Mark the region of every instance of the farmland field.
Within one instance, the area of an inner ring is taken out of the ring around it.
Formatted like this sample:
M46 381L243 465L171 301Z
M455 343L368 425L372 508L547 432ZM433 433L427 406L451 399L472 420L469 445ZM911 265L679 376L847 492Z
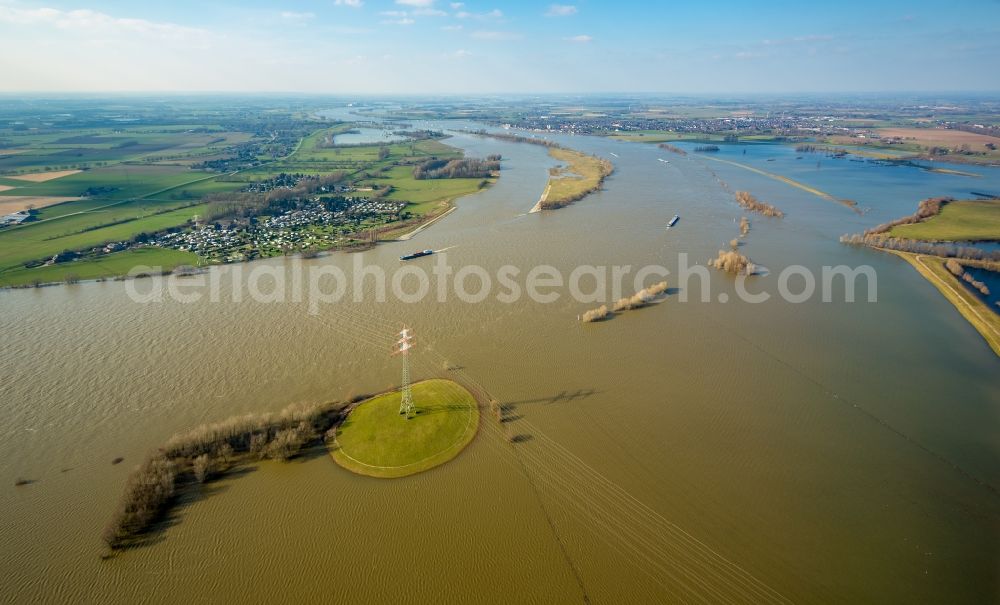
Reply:
M88 259L28 269L22 268L0 273L0 287L28 286L37 283L54 283L77 279L86 280L126 275L136 267L141 266L160 268L166 272L182 265L198 265L198 256L192 253L167 249L143 248L109 254L97 259Z

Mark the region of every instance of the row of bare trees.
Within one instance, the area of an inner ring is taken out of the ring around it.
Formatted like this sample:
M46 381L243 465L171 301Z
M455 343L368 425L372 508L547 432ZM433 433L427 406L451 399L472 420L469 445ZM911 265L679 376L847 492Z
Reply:
M127 479L119 505L104 531L103 538L110 548L121 548L138 538L166 511L178 490L188 484L202 483L224 472L242 460L266 458L284 460L294 457L308 444L317 441L322 435L329 440L348 405L344 402L291 406L277 414L253 414L231 418L221 422L203 425L186 433L175 435L162 447L148 457Z
M562 148L562 146L551 140L514 134L500 133L491 133L484 130L479 130L472 133L481 136L493 138L499 140L516 143L524 143L542 146L550 148Z
M759 200L753 195L746 191L736 191L735 198L738 204L746 210L770 217L775 217L780 218L784 216L783 212L772 205Z
M971 285L975 289L985 296L990 296L990 291L987 285L983 282L975 279L973 275L967 271L961 263L951 257L945 263L946 268L954 275Z
M486 159L466 158L447 160L434 159L426 161L413 168L413 177L418 180L429 179L480 178L488 178L501 169L501 155L489 155Z
M589 310L579 317L582 322L589 323L608 319L614 314L647 306L653 302L667 291L668 285L666 281L662 281L642 289L630 297L624 297L614 302L610 310L606 304L597 308Z
M1000 251L987 252L979 248L950 243L930 242L891 237L884 234L871 234L867 232L864 234L842 235L839 242L850 245L858 245L918 254L977 261L1000 262Z
M911 215L885 223L879 225L865 231L865 235L872 235L886 233L896 226L918 223L939 214L945 205L953 201L953 198L947 197L939 197L935 198L929 198L919 202L917 211Z
M680 148L670 144L666 143L659 143L658 147L665 150L679 155L686 156L687 152Z

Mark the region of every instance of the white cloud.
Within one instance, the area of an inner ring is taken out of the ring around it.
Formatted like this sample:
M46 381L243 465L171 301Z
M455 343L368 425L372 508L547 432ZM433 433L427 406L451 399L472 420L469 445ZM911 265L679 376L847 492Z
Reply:
M415 7L429 7L434 4L434 0L395 0L396 4L397 4Z
M463 25L459 24L455 25L450 25L442 26L441 29L445 31L458 31L463 29Z
M396 17L400 18L407 17L408 15L407 11L391 10L384 11L380 11L380 15L388 17Z
M574 15L578 12L577 7L573 5L568 5L552 4L544 15L551 17L562 17Z
M402 18L394 19L390 19L384 20L380 22L381 24L398 25L402 25L406 26L414 24L416 22L411 18L404 17Z
M311 12L304 12L282 11L279 16L284 20L291 22L296 22L300 23L311 20L315 18L315 14Z
M363 0L334 0L334 4L338 6L346 6L354 8L360 8L364 4Z
M206 30L184 26L167 22L154 22L143 19L114 17L104 13L85 9L68 11L49 8L26 9L0 5L0 23L7 23L17 25L47 25L63 30L104 36L113 35L136 34L164 39L181 39L200 38L209 34Z
M464 49L459 49L450 55L451 57L456 58L463 58L471 56L473 54L469 51Z
M567 38L565 39L572 42L581 43L588 43L593 41L593 37L589 35L582 34Z
M413 15L424 16L448 16L446 12L438 9L430 8L418 8L413 10Z
M483 40L487 40L498 41L519 39L523 37L522 35L514 32L496 31L476 31L471 34L472 37Z
M503 13L498 9L492 9L494 10L484 13L473 13L465 11L456 12L455 17L461 19L495 20L503 19Z
M464 2L451 2L450 4L450 8L457 11L457 10L461 9L465 6Z

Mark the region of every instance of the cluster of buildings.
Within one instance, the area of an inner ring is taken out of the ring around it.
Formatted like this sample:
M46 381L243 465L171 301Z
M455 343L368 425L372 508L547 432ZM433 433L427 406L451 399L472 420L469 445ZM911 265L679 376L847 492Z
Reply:
M734 133L738 135L766 134L791 136L806 134L848 134L851 129L837 124L839 118L829 116L784 114L769 116L737 116L721 118L635 118L611 117L564 118L552 116L525 117L513 123L501 124L505 128L513 128L536 131L588 135L601 135L647 131L667 131L694 134Z
M4 216L0 216L0 227L21 224L30 218L30 212L26 210L22 210Z
M245 192L264 193L279 189L293 189L298 183L302 179L307 176L300 173L287 174L289 173L282 173L262 181L251 183L244 188Z
M251 221L247 224L235 222L225 226L220 224L173 233L163 234L149 241L148 245L193 252L206 259L227 262L278 255L286 251L330 247L335 246L364 221L379 224L399 215L405 206L405 202L355 198L344 205L333 209L321 203L314 203L270 217Z

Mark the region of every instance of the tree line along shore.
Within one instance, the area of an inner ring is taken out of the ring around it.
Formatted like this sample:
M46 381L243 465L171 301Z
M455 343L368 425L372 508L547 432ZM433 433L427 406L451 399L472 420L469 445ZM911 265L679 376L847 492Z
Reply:
M971 266L983 271L1000 272L1000 251L989 252L975 246L975 241L1000 241L1000 199L980 200L955 200L949 197L938 197L922 200L913 214L879 225L860 234L841 236L841 242L849 245L864 246L892 253L903 259L912 266L938 290L983 337L996 354L1000 357L1000 305L990 306L985 298L991 294L988 285L971 274L967 269Z
M182 491L219 478L243 464L260 459L287 460L300 454L306 447L319 444L335 435L336 426L346 415L354 404L368 397L360 397L348 402L337 402L291 406L276 414L250 414L204 425L173 437L147 457L127 478L118 506L101 535L108 548L115 550L141 543L144 536L164 515Z

